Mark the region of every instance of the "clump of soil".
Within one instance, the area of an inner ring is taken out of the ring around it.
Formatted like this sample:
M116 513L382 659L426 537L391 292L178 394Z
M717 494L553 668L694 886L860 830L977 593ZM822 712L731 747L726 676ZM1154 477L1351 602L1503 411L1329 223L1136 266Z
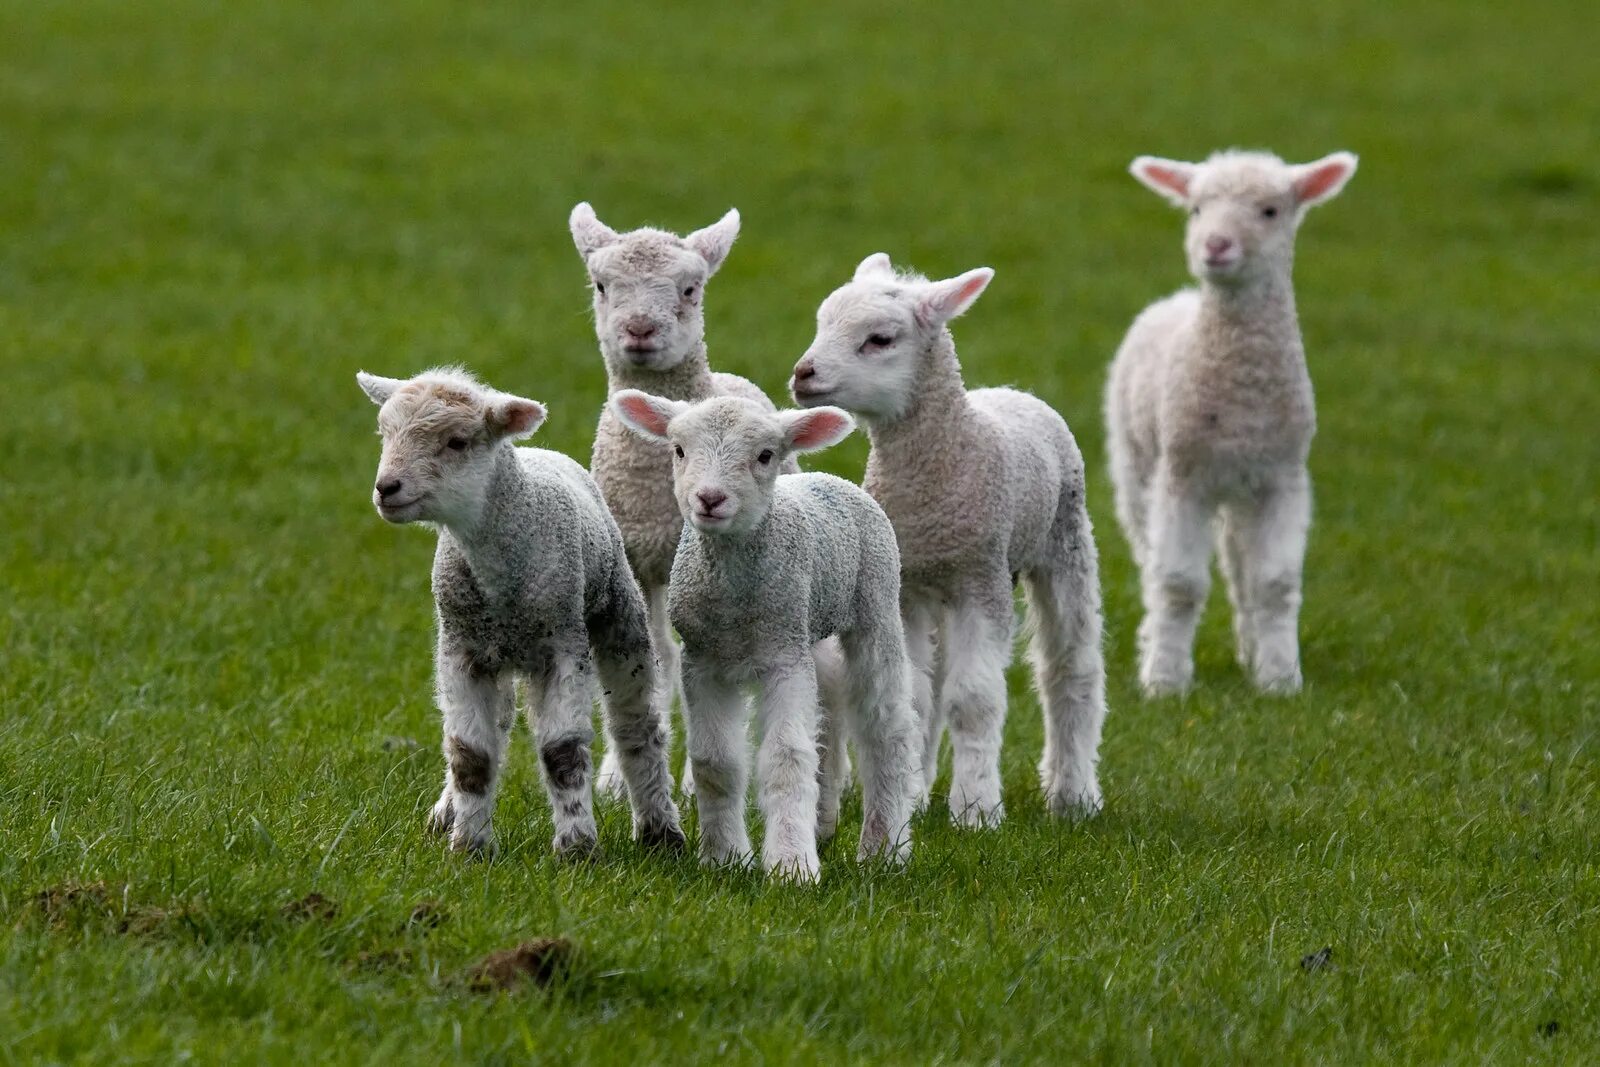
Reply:
M492 952L468 970L464 976L468 988L476 992L488 992L511 989L528 980L542 986L547 985L570 968L574 947L564 938L529 940L515 947Z
M315 891L301 898L284 905L280 911L284 918L300 922L314 920L325 922L331 921L338 913L338 904Z
M1301 969L1307 973L1317 973L1331 968L1331 964L1333 952L1331 946L1326 946L1319 950L1303 957L1300 962Z
M138 936L156 935L170 925L191 915L193 910L187 907L170 909L128 900L129 887L114 888L101 881L91 883L65 882L50 886L36 893L33 899L33 909L51 929L58 931L82 927L96 921L111 922L116 933Z

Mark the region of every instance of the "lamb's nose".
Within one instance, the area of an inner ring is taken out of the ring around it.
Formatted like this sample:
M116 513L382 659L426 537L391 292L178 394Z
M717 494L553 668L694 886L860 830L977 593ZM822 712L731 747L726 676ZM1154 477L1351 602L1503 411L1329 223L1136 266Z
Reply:
M637 340L647 340L656 333L656 324L646 321L632 321L626 324L625 329L630 338Z
M1222 255L1232 248L1233 242L1230 238L1223 236L1213 236L1206 239L1205 246L1207 254L1214 257Z
M400 492L403 487L403 481L399 479L392 479L375 484L375 489L380 499L386 499Z
M793 372L793 381L798 382L806 381L814 377L816 372L814 362L811 357L804 357L796 365Z
M712 513L729 498L725 493L715 490L702 490L695 493L705 513Z

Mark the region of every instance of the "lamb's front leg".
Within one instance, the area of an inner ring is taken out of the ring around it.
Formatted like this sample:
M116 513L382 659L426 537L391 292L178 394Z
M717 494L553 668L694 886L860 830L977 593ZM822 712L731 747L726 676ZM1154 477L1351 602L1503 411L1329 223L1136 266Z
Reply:
M883 632L852 635L846 642L849 686L863 789L863 825L858 851L858 861L880 858L894 865L908 860L911 848L910 819L922 794L922 740L911 704L911 672L903 651L902 635L894 628Z
M441 641L436 654L437 702L443 717L443 748L447 765L444 788L428 819L430 830L449 833L452 848L461 851L482 849L491 843L494 794L514 709L512 677L508 671L493 672L482 669L467 652Z
M1301 469L1264 497L1256 508L1241 516L1239 536L1243 549L1241 556L1254 627L1251 668L1257 688L1273 693L1297 693L1302 684L1297 630L1305 549L1310 522L1311 495L1308 475Z
M1011 660L1014 618L1008 575L968 594L950 612L939 639L946 666L942 672L939 699L949 720L953 751L953 771L949 802L952 820L960 826L993 826L1004 820L999 765L1007 703L1005 670Z
M945 727L943 709L935 693L935 659L937 652L935 645L936 614L929 604L915 600L902 591L902 621L906 648L911 667L912 705L915 723L922 735L922 788L918 800L919 810L926 806L939 771L939 758Z
M704 864L747 864L753 854L745 825L745 811L748 764L746 736L746 703L739 687L717 674L712 666L700 664L686 652L682 675L685 695L690 760L695 770L697 789L695 798L700 828L699 856Z
M672 794L672 783L668 763L668 735L663 721L666 713L659 698L659 681L641 605L632 612L622 608L615 610L609 626L596 634L596 666L604 688L605 720L609 739L608 758L615 753L631 801L635 839L649 846L683 847L685 840Z
M559 856L586 855L596 847L597 833L592 807L591 779L593 728L588 656L565 655L556 657L546 675L531 682L541 691L535 732L554 824L553 849Z
M762 865L771 874L801 882L816 882L821 875L817 850L818 760L817 737L818 691L814 663L808 654L801 661L762 676L762 719L764 731L757 757L758 803L766 822Z
M1208 513L1196 494L1159 477L1152 493L1150 552L1141 574L1145 615L1140 628L1141 684L1146 696L1177 694L1186 691L1193 678L1192 642L1209 587L1209 560Z

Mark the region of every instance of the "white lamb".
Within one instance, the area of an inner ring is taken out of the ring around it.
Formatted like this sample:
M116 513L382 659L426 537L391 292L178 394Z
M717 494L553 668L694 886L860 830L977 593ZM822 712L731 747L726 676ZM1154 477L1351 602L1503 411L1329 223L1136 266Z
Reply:
M909 651L916 670L916 706L926 729L923 768L929 786L936 775L940 743L948 720L954 749L951 815L960 825L993 825L1003 818L999 762L1007 698L1004 673L1012 657L1014 618L1013 585L1019 578L1026 589L1033 632L1032 663L1044 710L1045 745L1039 771L1047 806L1054 813L1094 813L1103 803L1095 769L1105 711L1098 557L1085 504L1083 459L1064 420L1042 400L1010 388L966 391L948 323L975 302L994 274L985 267L939 283L896 271L881 252L862 261L852 281L831 294L819 308L817 337L795 368L791 388L802 405L837 404L863 419L872 444L864 485L893 522L902 561L902 605ZM937 697L932 684L936 651L939 661Z
M1147 695L1182 693L1191 683L1193 635L1209 588L1210 553L1214 536L1233 610L1238 660L1262 690L1288 693L1301 688L1297 622L1311 503L1307 458L1315 427L1313 396L1298 324L1291 277L1295 234L1307 209L1338 194L1357 168L1357 157L1344 151L1304 165L1289 165L1270 153L1229 151L1197 164L1140 156L1130 167L1137 180L1189 212L1185 246L1190 270L1201 283L1148 307L1133 323L1112 364L1106 397L1106 422L1118 517L1141 571L1145 616L1139 630L1140 681Z
M454 849L481 849L490 843L495 788L515 711L513 682L521 679L540 751L555 824L554 847L558 854L587 853L597 841L590 789L592 727L591 669L605 690L606 725L632 800L635 837L649 845L684 845L667 763L665 727L660 714L658 667L651 647L644 599L627 565L620 535L587 471L561 454L511 444L536 430L547 414L539 403L488 389L458 370L440 368L405 381L358 373L359 385L380 408L378 420L384 445L373 497L378 511L389 523L429 522L439 531L432 581L438 625L436 669L447 769L444 788L429 817L430 829L449 833Z
M740 376L710 371L706 354L703 299L707 281L723 263L740 231L739 213L732 209L715 224L682 237L658 229L642 228L620 234L601 222L586 201L573 208L569 221L572 237L590 275L597 334L607 373L609 394L631 387L672 399L691 402L722 395L746 397L773 411L773 405L759 388ZM680 688L678 654L668 620L666 592L683 521L671 492L671 453L665 444L627 433L608 405L601 410L590 467L624 537L628 558L648 600L652 636L663 663L669 697ZM606 753L596 785L607 794L619 795L622 788L613 752ZM684 792L693 793L693 777L687 768L681 778ZM786 472L799 470L790 460Z
M610 401L619 419L639 433L670 445L674 494L687 520L670 577L670 619L684 640L683 677L704 862L742 862L752 854L744 820L747 766L745 685L760 688L762 736L757 761L758 800L766 825L762 865L779 876L810 882L818 878L819 679L814 650L837 645L863 789L864 815L858 856L901 862L910 854L910 816L921 792L920 751L910 692L910 671L899 614L899 561L893 532L883 512L860 488L827 474L778 474L790 454L830 447L854 426L846 412L831 408L773 413L745 398L718 398L690 405L626 389Z

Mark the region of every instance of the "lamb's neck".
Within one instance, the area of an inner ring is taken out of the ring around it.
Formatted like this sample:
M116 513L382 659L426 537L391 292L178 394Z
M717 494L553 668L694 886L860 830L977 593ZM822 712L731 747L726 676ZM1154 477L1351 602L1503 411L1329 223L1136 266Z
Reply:
M503 588L506 578L522 569L530 542L525 513L520 512L514 505L527 491L526 474L510 441L496 446L495 462L476 510L470 514L455 516L442 525L459 548L475 578L487 592Z
M703 340L679 364L664 370L659 370L627 364L619 365L608 363L608 390L613 394L622 389L636 389L673 400L697 401L712 397L715 391Z
M874 464L887 474L901 470L912 476L915 472L939 469L941 457L953 449L959 449L975 415L964 384L951 335L946 329L923 350L914 391L906 410L897 416L865 418Z
M1292 280L1288 272L1254 280L1246 285L1231 286L1208 281L1202 284L1198 328L1202 336L1224 337L1234 340L1232 358L1236 360L1247 352L1259 350L1264 358L1288 355L1300 359L1299 329Z
M765 559L769 544L766 534L767 519L755 528L737 533L707 534L689 526L690 534L698 538L702 557L717 576L735 584L758 580L766 572Z

